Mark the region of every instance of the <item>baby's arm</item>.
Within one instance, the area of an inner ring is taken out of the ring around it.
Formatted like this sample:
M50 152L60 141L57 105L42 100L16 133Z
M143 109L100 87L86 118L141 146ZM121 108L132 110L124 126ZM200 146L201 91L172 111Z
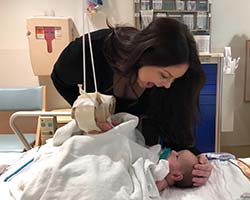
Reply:
M157 165L153 166L152 165L151 171L153 176L156 183L157 189L158 187L159 192L163 191L164 189L168 187L168 183L166 179L165 179L166 177L169 173L169 165L168 161L164 159L160 159Z
M168 184L166 180L165 181L165 177L164 179L160 181L156 181L156 185L159 192L161 192L166 188L168 187Z

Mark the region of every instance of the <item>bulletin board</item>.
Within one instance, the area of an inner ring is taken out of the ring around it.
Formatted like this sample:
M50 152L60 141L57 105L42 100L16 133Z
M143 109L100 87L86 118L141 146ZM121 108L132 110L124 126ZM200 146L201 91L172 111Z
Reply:
M250 40L246 40L246 57L245 72L245 80L244 93L245 101L250 102Z

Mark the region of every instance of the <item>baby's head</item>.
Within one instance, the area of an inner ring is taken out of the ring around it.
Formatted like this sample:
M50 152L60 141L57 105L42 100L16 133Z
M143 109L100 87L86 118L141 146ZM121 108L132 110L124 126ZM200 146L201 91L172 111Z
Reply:
M193 153L188 150L182 150L178 152L172 150L170 154L167 158L167 159L169 163L170 172L165 179L167 180L169 186L173 185L174 186L184 188L193 186L192 180L193 178L192 172L194 165L198 163L198 159L197 158Z

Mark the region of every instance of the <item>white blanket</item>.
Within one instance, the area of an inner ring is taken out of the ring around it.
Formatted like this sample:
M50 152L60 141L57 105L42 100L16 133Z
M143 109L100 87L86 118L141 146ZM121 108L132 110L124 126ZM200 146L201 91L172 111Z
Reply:
M39 153L30 169L16 176L10 182L4 183L0 183L0 199L6 200L21 199L27 200L32 199L73 199L103 200L118 199L136 199L140 200L145 199L159 199L160 197L153 181L159 179L167 174L166 163L160 162L159 165L154 165L157 161L158 157L149 150L131 142L128 138L133 135L132 132L124 138L124 133L130 133L123 125L115 129L115 133L111 131L101 135L95 136L77 136L73 137L64 143L60 150L55 152L48 150ZM212 174L207 183L203 187L186 189L170 188L166 189L161 195L161 199L186 200L244 200L240 197L245 193L250 193L250 181L243 175L239 169L226 162L214 161L212 163L214 167ZM133 123L131 121L126 123L131 129Z
M167 161L161 160L158 164L158 155L150 150L134 142L126 136L115 129L99 135L74 136L67 140L62 146L60 151L45 159L40 158L39 165L34 165L26 172L21 175L14 181L12 181L12 187L10 191L11 195L18 199L30 200L37 199L49 199L96 200L126 200L135 200L160 199L160 195L155 184L155 180L163 179L167 174L169 170Z
M250 182L241 172L241 171L227 162L213 161L212 164L214 166L211 177L207 183L203 187L185 189L171 188L166 189L161 195L162 199L167 200L169 199L174 200L245 200L248 198L244 198L244 194L249 196L250 192ZM12 200L18 198L11 197L10 189L8 188L13 188L13 183L0 183L0 193L1 199L6 200Z
M38 169L29 170L29 174L33 176L31 179L21 179L21 185L18 181L18 187L23 192L13 192L21 195L21 199L44 199L95 199L102 200L115 199L119 200L126 199L159 199L160 197L155 185L155 181L150 169L151 167L155 167L154 156L145 147L142 152L145 158L152 158L150 159L142 159L144 158L135 159L133 151L136 150L137 155L139 151L135 148L143 148L122 135L110 134L104 134L97 137L87 136L75 136L68 140L63 147L62 151L56 154L48 159L41 162ZM164 171L163 176L167 175L167 171ZM109 156L103 155L105 151ZM26 173L24 177L29 177ZM105 139L107 143L103 142Z

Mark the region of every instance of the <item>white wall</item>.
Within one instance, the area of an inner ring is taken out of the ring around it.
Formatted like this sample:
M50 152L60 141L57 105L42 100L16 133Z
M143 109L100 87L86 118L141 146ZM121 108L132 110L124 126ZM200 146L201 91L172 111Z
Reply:
M225 132L221 134L221 145L233 145L237 146L246 145L250 145L250 122L249 118L250 114L250 102L246 103L244 100L244 80L245 76L244 72L245 68L245 50L246 48L245 43L246 39L250 39L250 0L242 0L238 1L232 0L212 0L212 20L211 25L212 33L211 40L212 50L215 52L223 52L223 48L226 46L232 46L232 53L233 57L241 57L239 68L237 69L235 79L234 108L235 106L234 121L234 132Z
M212 21L211 25L212 35L212 50L216 52L222 52L224 46L230 44L234 37L250 37L250 30L249 23L250 11L249 13L250 5L250 0L242 0L238 1L232 0L212 0Z
M1 27L0 32L0 67L1 71L0 76L0 87L16 87L18 86L23 87L30 86L39 85L38 77L34 76L32 70L30 63L29 57L28 46L28 41L26 35L27 30L26 27L26 18L32 16L44 15L45 11L54 9L57 15L63 15L72 17L78 27L81 27L78 19L80 18L80 10L78 5L82 2L79 0L75 0L76 3L72 3L72 2L68 0L53 1L46 0L42 1L32 0L25 0L21 1L15 0L7 1L9 0L0 0L0 23Z
M32 16L36 16L45 15L46 12L54 11L56 16L67 16L72 18L79 32L82 33L82 0L45 0L41 1L35 0L0 0L0 21L1 25L0 34L0 40L1 42L0 49L28 49L28 45L26 37L26 18ZM105 0L104 5L101 10L103 13L98 14L93 17L93 29L100 28L105 26L105 15L107 15L110 20L115 23L128 23L133 24L133 0L128 0L124 1L118 0Z
M67 107L68 105L57 93L54 88L49 77L37 77L33 75L32 69L29 58L29 52L28 41L26 35L27 30L26 27L26 18L32 16L38 16L54 11L56 16L66 16L72 18L79 33L82 34L82 0L45 0L41 1L35 0L0 0L0 80L0 87L23 87L34 86L44 84L47 86L47 101L48 109L54 109L58 107ZM133 16L133 0L128 0L124 1L120 0L105 0L101 12L92 17L92 21L91 30L99 29L106 26L106 15L112 24L120 23L133 25L134 21Z
M52 85L49 77L37 77L33 75L29 59L28 46L28 42L26 36L26 18L35 15L43 15L46 11L53 10L57 16L67 16L72 18L80 34L82 33L82 16L81 12L82 6L82 1L78 0L45 0L41 1L35 0L0 0L0 87L32 86L42 84L48 85L48 108L51 108L68 106L56 92ZM222 52L224 47L228 45L232 45L232 52L234 57L241 56L241 63L236 75L235 96L235 117L234 132L226 133L222 133L222 143L238 145L245 144L250 144L250 123L249 119L250 109L250 103L245 103L243 99L245 52L245 40L250 38L250 0L244 0L238 1L234 0L212 0L212 30L211 43L213 52ZM133 0L104 0L104 5L101 12L92 19L92 30L105 27L105 15L107 15L109 20L113 23L130 24L134 24L133 13Z

